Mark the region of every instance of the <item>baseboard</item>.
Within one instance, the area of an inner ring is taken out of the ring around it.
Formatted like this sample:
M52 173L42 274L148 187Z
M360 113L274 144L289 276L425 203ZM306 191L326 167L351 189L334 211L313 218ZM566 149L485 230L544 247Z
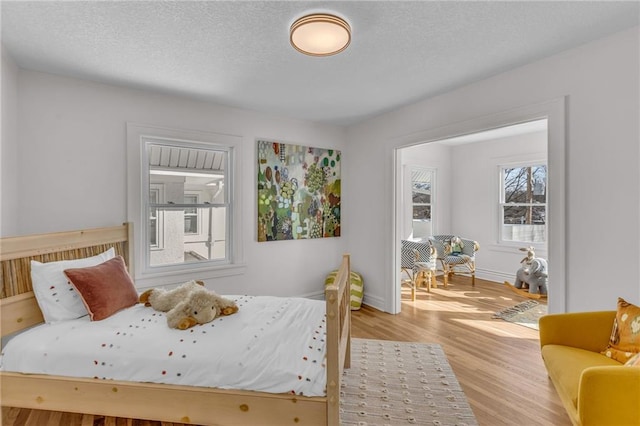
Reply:
M374 308L383 312L387 312L384 307L385 305L384 301L382 298L375 296L367 295L365 290L365 292L362 303L369 306Z
M484 269L476 268L476 276L477 278L502 284L505 281L513 282L515 278L515 273L507 273L499 271L495 271Z

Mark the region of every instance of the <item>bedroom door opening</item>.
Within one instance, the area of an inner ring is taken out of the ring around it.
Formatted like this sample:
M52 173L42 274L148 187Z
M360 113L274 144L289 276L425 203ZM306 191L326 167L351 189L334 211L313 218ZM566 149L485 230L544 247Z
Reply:
M450 128L425 133L421 141L418 136L394 150L395 170L394 250L397 274L394 285L396 312L400 312L402 296L399 268L401 240L406 239L421 239L426 228L431 235L440 234L458 235L478 241L481 248L476 259L476 277L501 284L505 281L513 283L522 258L527 254L521 248L534 247L536 256L549 260L556 277L564 276L564 255L556 251L554 258L548 250L550 239L564 247L564 232L548 233L550 221L553 229L564 229L564 182L561 166L564 161L564 108L552 103L545 114L533 113L517 120L499 116L491 126L479 120ZM556 286L549 296L550 311L564 311L564 280L559 279ZM429 170L431 183L425 199L425 189L415 177L420 175L416 170ZM558 148L551 148L549 140L560 140ZM442 288L441 275L437 280ZM551 184L548 175L554 178Z

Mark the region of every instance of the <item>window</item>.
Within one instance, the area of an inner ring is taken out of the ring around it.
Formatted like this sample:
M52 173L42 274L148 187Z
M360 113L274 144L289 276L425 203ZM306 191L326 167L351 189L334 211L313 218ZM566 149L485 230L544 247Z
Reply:
M433 188L435 171L428 169L416 167L411 167L411 183L412 215L412 238L425 238L433 235L432 230L432 216Z
M162 238L160 231L163 228L163 224L159 214L157 208L151 208L149 216L149 242L151 248L161 248ZM156 205L160 203L160 194L162 193L162 189L160 185L150 185L149 194L151 205Z
M194 207L189 207L184 210L184 233L188 235L193 235L199 233L198 220L199 220L198 209ZM197 194L185 194L184 198L186 204L191 204L195 205L199 203L199 199Z
M153 267L203 261L226 261L228 257L226 224L229 220L230 202L225 188L229 188L228 169L228 152L224 147L210 146L173 140L161 140L153 138L144 138L144 153L148 182L148 208L150 220L147 241L148 248L157 248L149 251L149 266ZM153 231L154 225L156 234L161 225L164 236L164 243L161 248L157 247L156 236ZM202 231L198 219L203 216L211 219L202 223ZM158 197L155 193L157 188L163 188L165 193ZM158 222L157 215L162 215L162 222Z
M134 226L135 270L136 278L141 279L164 275L180 275L180 281L233 274L233 268L241 267L241 228L233 213L240 210L240 203L236 191L238 165L234 161L241 147L242 137L174 130L128 124L127 128L128 146L128 217ZM204 276L202 270L212 271Z
M531 165L510 166L508 167L502 166L500 170L501 179L500 216L501 241L508 241L534 243L544 243L546 239L547 201L547 168L545 164L533 164Z

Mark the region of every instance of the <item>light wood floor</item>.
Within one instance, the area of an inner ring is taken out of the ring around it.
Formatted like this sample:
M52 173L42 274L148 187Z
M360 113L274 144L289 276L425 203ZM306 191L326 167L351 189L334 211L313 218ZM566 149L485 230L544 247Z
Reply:
M454 277L447 290L440 287L429 293L419 289L415 303L410 301L408 289L403 295L402 313L397 315L386 314L366 306L352 314L352 337L404 341L411 341L441 344L481 426L517 425L522 426L571 426L570 422L545 371L540 355L537 331L501 320L491 318L494 312L524 300L502 285L478 280L473 288L468 277ZM52 412L2 407L2 422L3 426L121 426L177 426L171 423Z
M439 287L429 293L419 289L416 302L410 302L410 291L403 292L402 313L397 315L385 314L368 307L353 313L352 335L356 337L441 344L474 412L480 426L571 426L570 421L546 373L540 353L538 331L498 319L492 319L492 313L529 299L521 297L501 284L476 279L476 285L472 288L469 277L455 276L445 291L439 281Z

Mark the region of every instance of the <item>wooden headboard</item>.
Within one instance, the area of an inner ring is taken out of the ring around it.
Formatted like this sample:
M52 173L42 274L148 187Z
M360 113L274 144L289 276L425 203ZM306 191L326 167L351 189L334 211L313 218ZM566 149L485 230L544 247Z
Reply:
M131 257L133 253L132 245L133 240L131 223L126 223L118 226L84 230L52 233L4 238L0 239L0 311L1 335L4 336L42 322L43 317L37 304L32 288L30 265L31 260L46 262L84 258L99 254L113 247L117 255L122 255L133 276Z

